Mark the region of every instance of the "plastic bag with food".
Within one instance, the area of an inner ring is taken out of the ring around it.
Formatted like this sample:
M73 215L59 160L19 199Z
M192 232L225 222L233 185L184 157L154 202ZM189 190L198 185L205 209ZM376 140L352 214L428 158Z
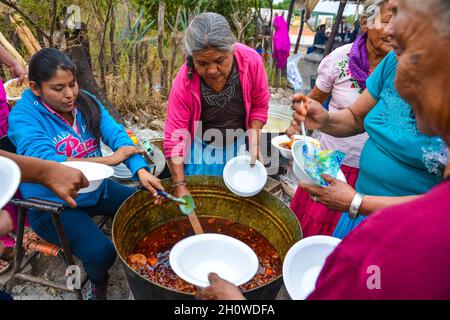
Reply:
M340 151L326 150L321 150L312 144L303 144L302 151L303 167L307 174L317 183L324 187L329 185L322 177L322 174L326 174L336 178L337 174L339 171L343 161L345 157L345 153Z

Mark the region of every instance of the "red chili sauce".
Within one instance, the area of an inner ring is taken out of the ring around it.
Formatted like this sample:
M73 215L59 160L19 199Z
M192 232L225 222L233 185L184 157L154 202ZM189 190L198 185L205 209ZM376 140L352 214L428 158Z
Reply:
M138 243L133 251L128 258L128 263L133 269L146 278L165 287L188 293L194 293L196 289L194 285L192 285L178 277L171 268L169 262L169 257L170 251L175 244L188 236L195 235L188 219L183 220L170 222L154 230L148 234ZM243 242L252 248L258 257L259 263L259 267L257 273L253 279L239 287L241 291L247 291L263 285L271 281L282 274L282 262L274 246L263 236L258 232L250 227L227 219L215 217L198 217L205 233L217 233L227 235L235 238Z

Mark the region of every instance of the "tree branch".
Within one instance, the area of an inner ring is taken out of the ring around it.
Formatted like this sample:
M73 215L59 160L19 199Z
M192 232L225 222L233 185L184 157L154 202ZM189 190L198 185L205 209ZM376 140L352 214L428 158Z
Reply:
M57 18L57 0L53 0L53 13L51 25L50 34L50 46L53 46L53 37L55 29L56 20Z

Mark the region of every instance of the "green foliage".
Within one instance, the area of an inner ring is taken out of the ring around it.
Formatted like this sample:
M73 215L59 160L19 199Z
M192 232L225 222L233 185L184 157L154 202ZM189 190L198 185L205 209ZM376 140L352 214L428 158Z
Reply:
M251 8L255 6L255 2L260 2L260 0L254 1L256 0L164 0L166 7L166 12L165 17L168 24L173 28L176 20L178 9L181 8L181 19L179 27L183 31L187 26L190 20L198 13L207 11L221 14L227 18L233 28L231 16L234 13L238 12L241 19L248 21L251 16ZM147 20L151 21L157 19L158 13L159 1L155 0L133 0L134 4L140 8L144 8L145 11L144 16Z

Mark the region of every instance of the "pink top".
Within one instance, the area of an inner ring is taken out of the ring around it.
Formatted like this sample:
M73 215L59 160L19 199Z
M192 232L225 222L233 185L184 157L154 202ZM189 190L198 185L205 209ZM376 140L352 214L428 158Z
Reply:
M166 158L179 156L183 157L190 148L201 114L200 81L200 77L194 69L192 80L188 80L188 69L185 63L180 69L173 83L168 102L167 115L164 130L164 141L163 145ZM253 49L237 42L234 48L234 53L238 66L238 71L243 93L244 106L246 110L246 124L249 129L250 122L254 120L259 120L265 123L267 122L270 95L266 73L262 60L258 53Z
M276 16L273 23L275 30L273 37L273 41L274 47L273 57L277 63L277 68L283 68L286 66L290 51L291 46L290 41L288 25L283 16Z
M373 215L347 236L328 258L318 280L316 290L307 298L312 300L321 299L437 299L450 300L450 202L447 198L450 194L450 179L431 190L428 194L413 202L385 209Z
M335 50L322 60L318 69L318 77L316 81L317 88L324 92L331 93L331 98L329 108L329 112L336 112L348 107L355 102L362 92L357 82L352 77L348 66L349 60L349 54L353 44L347 44ZM321 132L320 141L325 149L341 150L346 156L343 163L349 167L359 168L359 160L362 149L368 137L367 133L360 134L352 137L342 138L333 137Z
M6 135L8 130L8 123L9 107L7 103L6 94L3 83L0 79L0 137L2 137Z

